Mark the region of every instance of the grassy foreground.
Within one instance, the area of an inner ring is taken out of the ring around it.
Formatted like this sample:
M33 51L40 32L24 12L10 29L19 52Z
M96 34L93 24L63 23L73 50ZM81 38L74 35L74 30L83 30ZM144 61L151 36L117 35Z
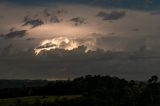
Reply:
M80 95L65 95L67 96L63 95L65 96L30 96L22 97L12 98L4 99L0 99L0 106L11 106L17 104L19 102L28 103L26 104L31 104L37 102L42 102L40 103L47 102L52 102L56 100L68 99L68 100L76 98L81 97Z

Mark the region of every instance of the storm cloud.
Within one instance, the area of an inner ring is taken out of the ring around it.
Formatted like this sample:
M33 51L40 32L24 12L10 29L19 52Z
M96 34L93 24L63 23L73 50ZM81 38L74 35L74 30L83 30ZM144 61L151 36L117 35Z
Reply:
M86 47L82 46L78 48L71 51L67 51L62 49L58 49L49 51L45 51L43 52L39 55L35 57L36 56L31 56L25 55L21 57L20 56L1 57L0 60L0 64L4 64L0 67L1 71L0 70L1 78L22 79L28 78L31 79L67 79L68 77L72 78L88 74L103 74L101 75L108 74L114 76L118 76L123 78L139 80L143 80L148 78L152 74L160 75L159 74L159 65L160 61L157 57L157 54L151 54L147 52L144 53L140 52L132 53L134 52L106 52L102 50L92 51L85 53Z
M160 51L159 47L160 43L159 29L160 17L159 13L160 7L160 0L37 0L39 1L31 0L0 0L0 12L3 17L0 21L1 26L0 31L1 36L0 41L0 77L6 79L6 78L17 79L64 79L68 77L74 78L75 77L88 74L103 74L115 75L119 77L130 79L142 80L149 76L149 77L153 74L160 76L159 68L160 60ZM55 38L64 38L64 37L71 40L77 44L76 46L71 45L68 43L58 41L56 42L41 44L45 41L51 41ZM38 56L35 53L35 49L42 49ZM64 49L70 45L71 49ZM46 50L44 48L53 48Z

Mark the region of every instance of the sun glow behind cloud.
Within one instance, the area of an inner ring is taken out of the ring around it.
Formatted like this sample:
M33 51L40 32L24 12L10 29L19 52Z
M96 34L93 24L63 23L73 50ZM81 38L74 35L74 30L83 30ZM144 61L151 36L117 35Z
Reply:
M55 37L55 38L44 40L34 49L36 55L38 55L43 51L48 51L57 49L61 49L68 50L70 51L79 47L80 46L85 46L86 48L85 52L88 52L90 50L95 51L97 48L97 43L95 39L91 38L86 39L84 40L83 38L79 39L74 39L67 37Z
M36 37L41 38L45 38L49 37L48 38L60 36L61 38L61 36L65 36L74 38L81 37L88 35L89 35L95 31L97 31L96 28L92 27L84 26L77 26L79 27L70 24L66 24L64 21L64 23L54 24L45 24L36 28L32 29L29 31L28 32L30 35ZM99 31L98 33L100 33ZM36 35L38 36L35 36Z
M78 47L78 43L73 40L70 39L65 37L58 37L50 40L46 40L42 41L42 42L38 47L33 50L35 50L35 54L38 55L41 51L45 50L48 51L54 49L59 49L57 48L67 50L73 50L73 49Z
M27 34L23 37L24 39L33 38L35 40L29 40L24 44L20 44L20 49L24 47L29 48L36 49L41 51L41 49L37 49L39 46L43 46L40 44L47 39L49 40L56 39L59 37L65 37L74 40L78 46L82 45L86 46L88 50L94 50L98 48L106 50L110 50L114 51L121 50L137 50L147 41L151 41L146 44L154 48L157 48L159 44L159 40L157 40L159 29L158 31L159 23L158 25L160 15L151 13L147 11L141 11L126 9L115 9L98 7L76 4L78 5L70 5L66 4L64 5L57 5L57 7L52 7L54 6L48 8L44 7L31 7L35 10L33 12L32 9L24 7L23 8L18 6L15 8L8 6L0 6L1 7L0 11L2 12L2 17L0 22L3 26L0 30L1 33L5 35L9 33L9 28L10 30L12 25L15 31L27 30ZM25 23L21 23L25 15L31 18L41 20L45 23L34 28L33 29L30 25L26 26L21 26ZM51 15L57 16L61 21L56 23L47 21L50 16L43 14L46 9L48 14L48 11L50 14L54 12L55 13ZM85 19L85 23L79 25L75 25L76 21L70 21L77 18L77 17L81 17ZM115 20L115 14L120 13L125 11L125 15L121 18ZM15 44L23 42L19 40L22 38L15 37L11 40ZM59 48L59 47L49 45L52 47L44 47L43 50L47 50ZM54 11L60 10L58 9L68 11L64 14L58 14ZM17 15L11 17L10 12L11 12ZM10 10L9 12L5 12L2 10ZM110 16L112 17L112 21L109 20ZM4 45L8 45L8 41L4 44ZM67 50L66 47L61 47ZM97 16L98 13L102 13L100 14Z

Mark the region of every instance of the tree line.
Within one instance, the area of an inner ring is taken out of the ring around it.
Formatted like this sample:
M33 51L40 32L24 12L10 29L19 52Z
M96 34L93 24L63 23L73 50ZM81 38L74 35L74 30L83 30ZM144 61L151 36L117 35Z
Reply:
M11 98L15 97L32 96L41 95L45 97L45 96L54 95L82 95L82 96L78 98L57 100L50 102L41 103L38 99L34 104L30 104L19 102L16 103L17 106L160 106L160 84L158 81L158 77L156 76L152 76L149 80L145 82L133 81L134 80L129 81L115 77L95 75L96 76L86 75L88 76L76 78L72 80L60 81L55 81L51 82L44 86L40 87L28 87L24 86L20 88L13 88L1 89L0 92L0 98Z

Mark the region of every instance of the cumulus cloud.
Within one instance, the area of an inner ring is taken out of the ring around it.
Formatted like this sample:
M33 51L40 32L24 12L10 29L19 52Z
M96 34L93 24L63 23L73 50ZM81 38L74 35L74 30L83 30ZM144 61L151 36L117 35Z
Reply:
M76 26L83 24L86 24L86 19L82 17L76 17L69 20L74 23L75 27Z
M48 51L58 49L62 49L70 51L79 47L80 46L84 46L86 47L86 51L84 52L88 52L90 50L96 50L97 48L96 43L96 39L94 38L87 38L71 39L63 37L56 37L50 40L45 40L40 43L34 50L35 50L35 54L37 55L43 51Z
M113 11L109 13L107 13L102 11L98 13L97 16L102 18L104 20L112 20L110 21L114 20L118 20L124 17L126 13L125 11Z

